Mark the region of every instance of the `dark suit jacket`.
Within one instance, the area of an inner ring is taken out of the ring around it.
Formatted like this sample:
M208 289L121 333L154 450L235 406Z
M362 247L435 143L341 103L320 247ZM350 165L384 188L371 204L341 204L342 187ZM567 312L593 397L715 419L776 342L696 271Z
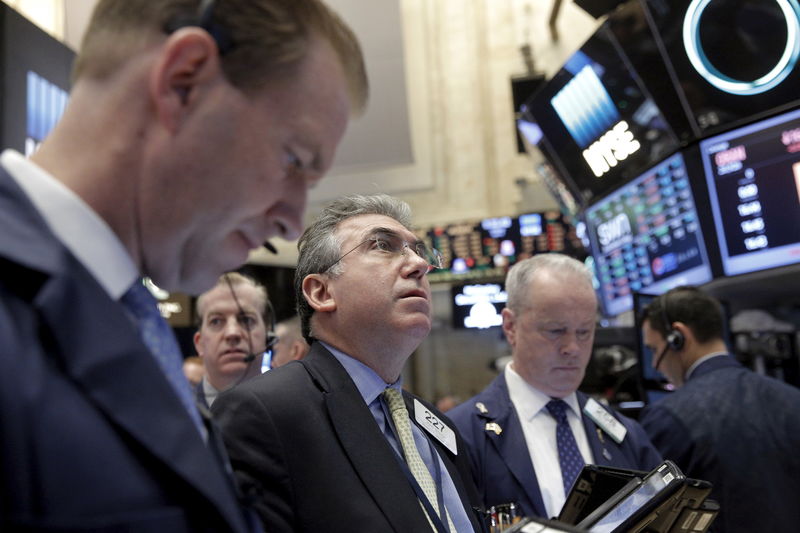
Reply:
M221 428L234 468L243 488L255 501L267 531L279 533L293 531L335 533L430 532L430 527L418 501L391 448L346 370L322 344L314 343L306 357L246 381L220 395L211 408ZM431 439L449 472L476 530L481 527L471 509L478 497L471 480L463 441L458 437L456 457L436 440ZM404 393L410 413L413 397ZM426 403L431 412L439 412Z
M0 531L245 531L249 528L238 505L231 479L214 453L215 433L211 433L211 447L206 445L128 316L55 237L16 183L0 167L0 393Z
M502 372L484 391L450 411L448 415L458 428L467 444L470 454L472 471L486 507L494 505L515 502L523 515L547 518L538 483L521 424L510 398L504 374ZM596 464L630 469L650 471L661 462L660 456L638 424L634 421L614 411L608 411L627 428L627 434L621 444L617 444L583 413L582 417L586 433ZM582 410L589 397L578 391L578 399ZM495 423L503 430L500 434L486 428L487 423ZM485 408L485 413L475 406L479 401Z
M697 367L683 387L644 410L641 419L642 425L666 459L672 459L687 476L710 481L714 486L710 497L718 501L721 509L712 527L715 532L759 532L782 533L796 532L800 526L800 390L777 380L759 375L747 369L730 357L710 358Z

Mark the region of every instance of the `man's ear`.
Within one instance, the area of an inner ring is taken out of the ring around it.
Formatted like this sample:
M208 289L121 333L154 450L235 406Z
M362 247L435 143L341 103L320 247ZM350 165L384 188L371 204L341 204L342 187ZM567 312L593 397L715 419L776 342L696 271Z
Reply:
M302 288L304 296L312 308L318 312L331 312L336 310L336 303L334 298L328 287L328 279L325 275L319 274L309 274L304 279L302 283Z
M169 36L151 72L149 88L159 121L172 133L179 128L187 113L195 103L198 96L199 89L223 75L219 56L213 38L206 32L199 28L188 27L180 29Z
M507 340L512 349L515 345L516 340L515 329L515 316L513 312L505 306L501 313L503 321L502 328L505 334Z
M193 336L193 340L195 348L196 353L197 352L198 356L203 357L203 353L202 355L201 350L200 340L201 334L199 330L198 329Z
M672 326L674 330L679 332L683 337L684 341L683 344L683 348L690 344L694 344L696 341L694 334L687 324L683 322L678 321L674 322Z

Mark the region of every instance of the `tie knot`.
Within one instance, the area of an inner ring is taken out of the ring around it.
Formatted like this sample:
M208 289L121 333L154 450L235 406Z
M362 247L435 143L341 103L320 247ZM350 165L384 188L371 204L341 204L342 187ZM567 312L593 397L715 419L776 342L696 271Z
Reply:
M568 405L563 400L559 399L553 399L545 406L551 415L555 418L557 422L562 423L567 421L566 413L567 408L568 410Z
M157 302L150 292L139 279L123 294L120 300L131 313L138 319L152 315L158 312Z
M383 392L383 396L391 413L398 410L406 410L405 403L402 397L402 393L398 389L392 388L386 388Z

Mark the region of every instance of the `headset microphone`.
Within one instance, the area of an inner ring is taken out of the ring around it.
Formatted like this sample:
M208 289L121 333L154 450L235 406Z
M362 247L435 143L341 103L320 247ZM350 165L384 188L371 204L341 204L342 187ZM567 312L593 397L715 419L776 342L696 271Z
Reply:
M247 363L251 362L252 361L256 358L256 354L252 353L248 354L242 358L242 362Z
M666 344L656 358L654 368L656 370L658 370L663 358L666 354L670 347L670 345Z
M276 248L269 241L265 241L262 245L263 247L273 254L277 254L278 252Z

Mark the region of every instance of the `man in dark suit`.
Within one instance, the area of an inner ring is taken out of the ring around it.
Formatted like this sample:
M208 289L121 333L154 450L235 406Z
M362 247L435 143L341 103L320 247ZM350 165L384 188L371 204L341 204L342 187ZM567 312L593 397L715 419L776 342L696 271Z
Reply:
M267 530L277 532L361 532L480 531L483 526L473 508L477 495L471 481L464 443L447 420L433 406L401 390L401 372L406 361L431 329L431 292L426 274L442 257L416 239L410 228L410 210L405 203L384 195L345 197L329 205L301 237L295 283L304 336L312 343L308 356L251 379L221 395L212 406L243 489L253 498Z
M275 340L273 309L269 302L266 288L251 278L232 271L220 277L213 288L199 296L196 303L196 314L200 323L193 339L195 348L204 365L205 374L195 390L199 402L208 409L220 393L248 379L261 374L264 351L273 347Z
M713 485L711 497L720 504L720 512L713 525L714 532L728 533L762 531L776 533L797 531L800 518L800 390L783 382L757 374L739 364L728 351L723 338L723 315L717 301L696 288L678 287L653 300L643 312L642 332L645 343L656 354L653 363L677 388L675 392L644 409L641 418L642 425L665 458L674 461L687 476L710 481Z
M315 0L268 0L241 2L102 0L97 4L75 65L72 97L60 122L30 160L9 149L0 158L0 531L251 531L258 525L254 513L242 511L216 430L196 407L181 368L181 351L141 279L147 275L165 290L197 293L208 288L223 271L238 266L252 249L274 234L294 239L300 232L307 188L327 170L352 109L362 106L366 89L360 52L354 37L338 18Z
M523 515L550 518L559 514L571 485L584 464L589 463L649 471L660 463L660 457L639 425L578 391L591 355L595 328L597 304L590 273L583 263L564 255L552 253L535 256L513 265L506 278L507 305L503 312L503 329L512 351L512 361L483 392L448 412L467 443L473 474L486 506L514 503Z

